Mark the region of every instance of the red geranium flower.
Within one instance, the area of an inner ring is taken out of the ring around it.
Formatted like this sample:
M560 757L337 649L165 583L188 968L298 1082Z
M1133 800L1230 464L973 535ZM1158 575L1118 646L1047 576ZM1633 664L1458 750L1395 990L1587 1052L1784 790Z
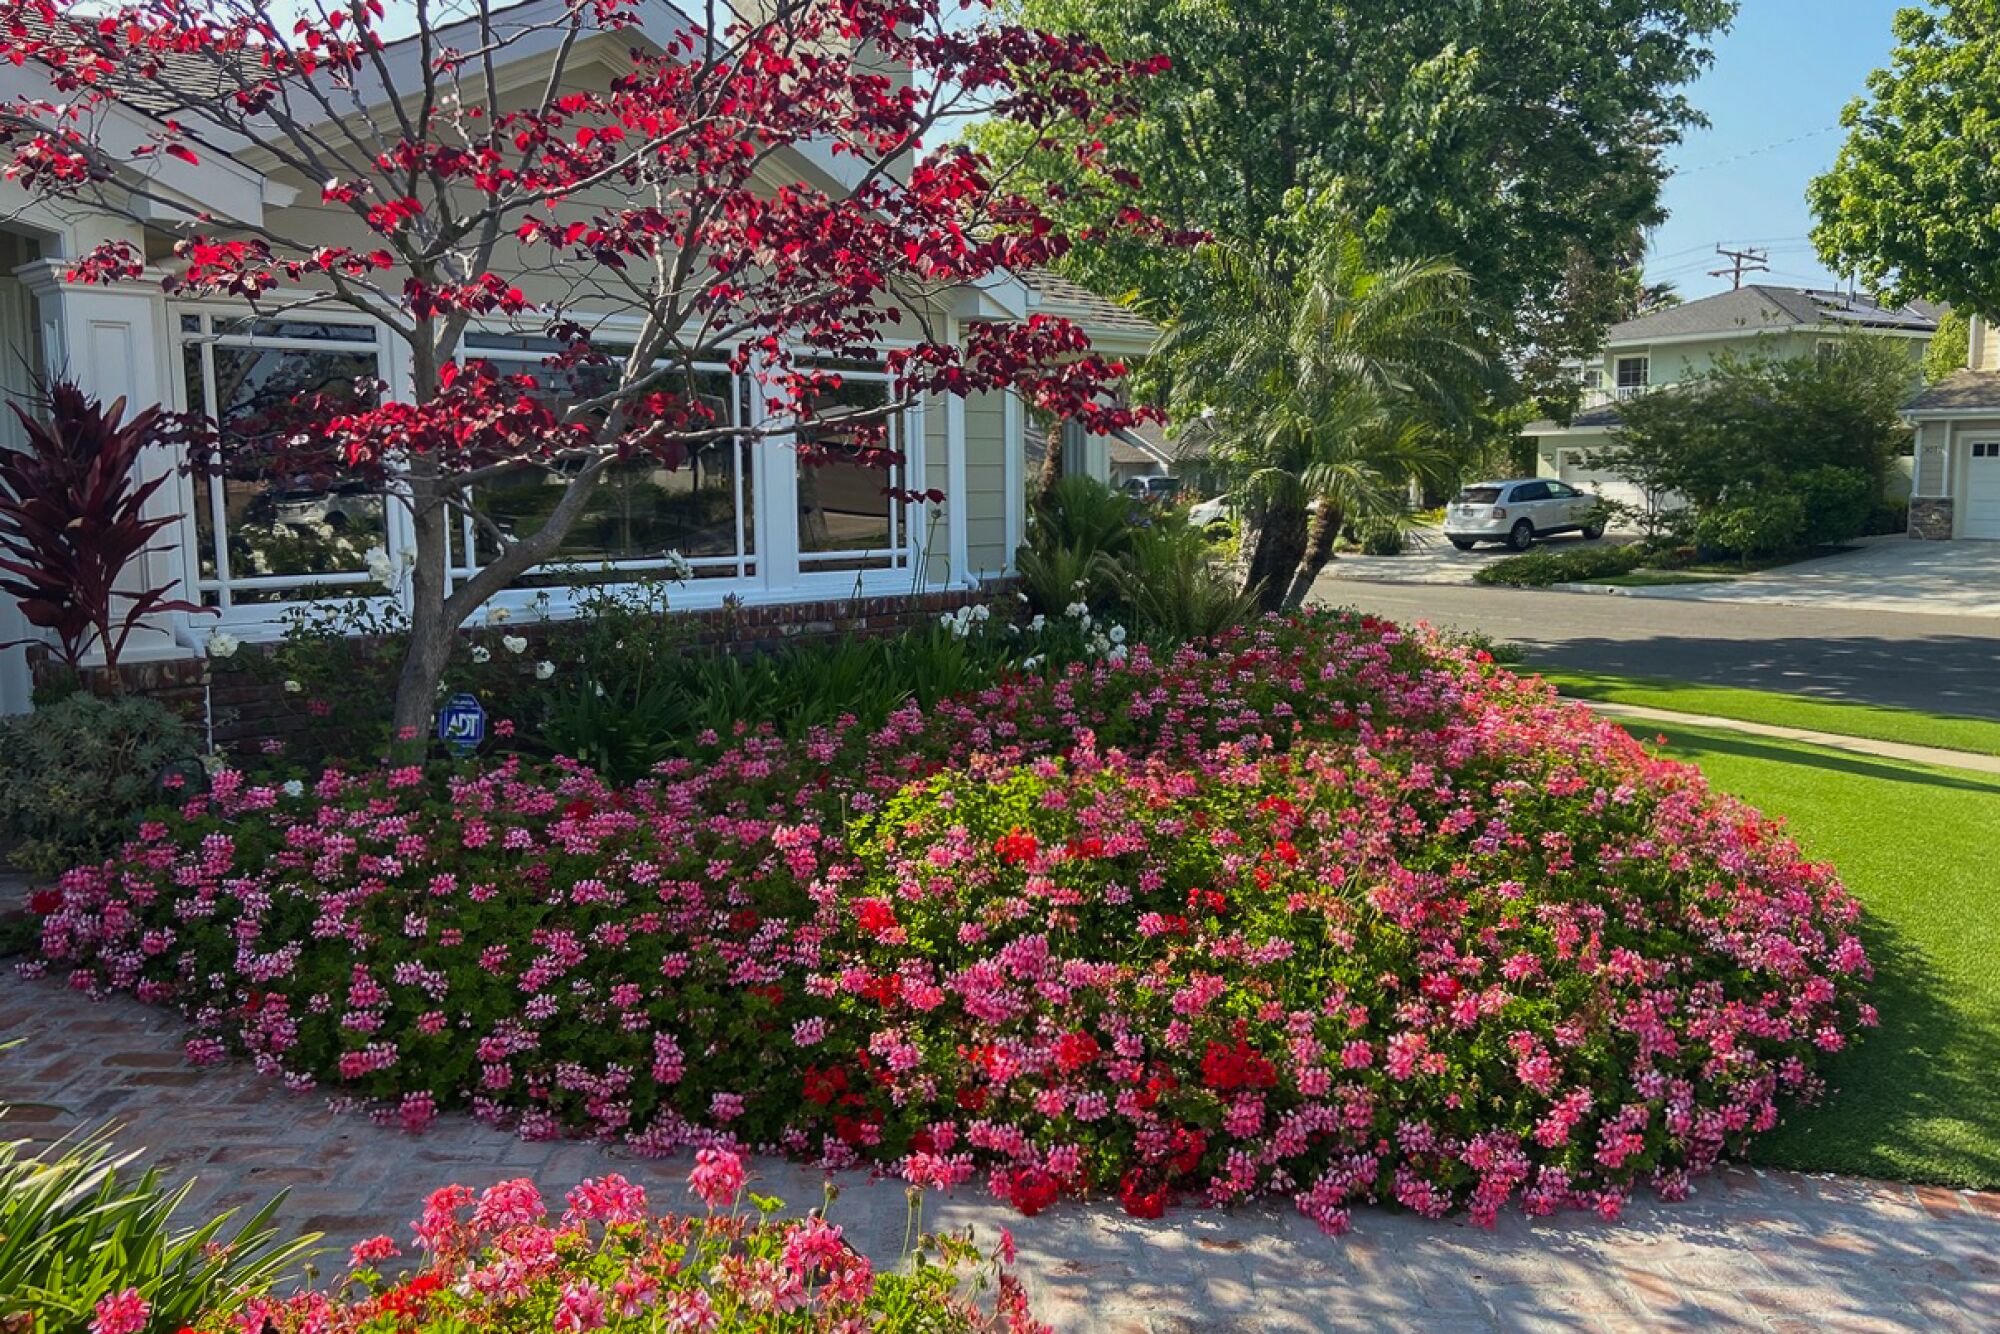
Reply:
M1059 1184L1052 1175L1039 1169L1028 1168L1015 1171L1008 1183L1008 1199L1025 1216L1034 1217L1055 1202L1059 1194Z

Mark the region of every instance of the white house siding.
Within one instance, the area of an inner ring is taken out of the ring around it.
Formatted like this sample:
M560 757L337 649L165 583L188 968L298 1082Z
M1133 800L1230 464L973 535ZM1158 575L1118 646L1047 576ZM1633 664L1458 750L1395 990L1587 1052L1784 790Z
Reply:
M959 578L994 577L1009 567L1007 459L1009 413L1005 394L990 393L973 396L966 401L965 508L967 525L966 570L953 572Z

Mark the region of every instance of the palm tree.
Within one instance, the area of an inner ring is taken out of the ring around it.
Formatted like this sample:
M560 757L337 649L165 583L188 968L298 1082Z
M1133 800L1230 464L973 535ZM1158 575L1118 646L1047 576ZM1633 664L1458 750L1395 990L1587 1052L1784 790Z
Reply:
M1215 459L1245 515L1243 550L1245 585L1268 611L1301 604L1347 523L1402 515L1409 481L1433 475L1443 461L1446 432L1464 417L1489 365L1470 315L1468 278L1457 266L1438 260L1371 266L1359 238L1343 233L1320 245L1296 274L1218 246L1202 251L1202 292L1164 336L1159 349L1174 370L1173 409L1184 420L1202 417Z

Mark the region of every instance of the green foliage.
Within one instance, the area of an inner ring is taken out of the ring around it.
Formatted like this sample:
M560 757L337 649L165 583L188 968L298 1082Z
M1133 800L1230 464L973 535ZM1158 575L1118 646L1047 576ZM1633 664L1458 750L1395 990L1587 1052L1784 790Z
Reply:
M1953 309L1943 313L1939 319L1937 330L1926 349L1922 364L1923 378L1927 384L1935 384L1968 368L1970 351L1970 320L1961 310Z
M1149 639L1177 641L1212 637L1249 620L1256 613L1255 599L1245 593L1222 561L1208 535L1173 515L1136 534L1127 560L1119 567L1117 578L1123 601L1130 608L1133 621Z
M1803 539L1806 545L1833 545L1853 539L1865 533L1878 500L1879 488L1874 478L1856 469L1825 466L1803 471L1793 479L1791 489L1803 507L1805 525Z
M1407 538L1403 524L1392 518L1373 521L1362 526L1359 536L1359 547L1366 555L1386 557L1403 555L1407 546Z
M1647 395L1621 405L1622 425L1613 437L1622 468L1648 493L1680 495L1700 515L1742 490L1775 491L1789 488L1800 473L1824 466L1859 472L1877 489L1908 435L1898 413L1917 383L1917 368L1904 341L1853 335L1810 355L1788 359L1724 356L1707 375L1668 392Z
M1475 582L1490 586L1536 587L1601 579L1630 573L1647 562L1644 549L1636 545L1591 546L1554 550L1543 548L1485 565L1474 576Z
M2000 81L1993 72L2000 57L2000 9L1989 0L1938 0L1934 7L1900 9L1893 22L1896 43L1889 66L1870 75L1867 94L1849 104L1842 116L1849 136L1831 170L1813 182L1808 197L1817 221L1812 238L1829 266L1904 299L1927 298L1978 312L2000 312L2000 232L1992 223L2000 208L2000 174L1993 170L1992 126L2000 120Z
M1184 510L1137 506L1128 498L1087 477L1063 477L1046 503L1036 509L1028 541L1017 560L1027 605L1053 625L1105 617L1148 638L1175 641L1212 636L1255 615L1256 604L1230 572L1220 543L1190 523ZM1075 652L1088 649L1088 626L1085 633Z
M225 1214L197 1227L177 1226L173 1216L193 1187L192 1180L169 1190L153 1169L133 1180L130 1156L115 1156L103 1132L37 1154L23 1140L0 1145L0 1329L83 1331L99 1301L132 1288L150 1309L148 1330L173 1330L194 1324L203 1313L218 1318L237 1310L246 1291L266 1290L308 1252L317 1235L281 1243L272 1224L281 1196L226 1233L233 1214Z
M1298 199L1311 194L1361 226L1389 260L1446 256L1475 276L1474 300L1494 316L1503 347L1555 339L1555 355L1587 352L1611 315L1609 283L1601 306L1571 327L1544 328L1539 313L1567 305L1579 264L1628 252L1641 228L1659 222L1663 151L1700 117L1681 91L1709 61L1707 42L1734 18L1735 0L1272 0L1016 0L1012 8L1031 25L1085 33L1122 57L1170 56L1172 68L1137 83L1138 113L1108 124L1078 122L1029 162L1046 185L1071 181L1076 148L1098 138L1135 174L1128 189L1053 194L1052 212L1072 235L1086 235L1113 210L1129 205L1258 254L1304 255L1320 236L1298 220ZM1104 232L1079 245L1069 261L1076 277L1105 294L1138 293L1180 318L1198 314L1198 289L1172 249ZM982 141L1009 151L1031 147L1023 134L994 123L981 128Z
M137 816L156 798L158 777L167 766L196 754L196 740L181 720L157 701L141 697L104 698L79 691L22 716L0 720L0 841L17 843L12 860L31 873L51 876L87 859L102 856L129 836Z
M1808 517L1802 496L1790 490L1749 490L1703 512L1696 526L1696 542L1705 552L1737 558L1745 563L1754 558L1776 555L1799 549L1804 544L1808 530Z

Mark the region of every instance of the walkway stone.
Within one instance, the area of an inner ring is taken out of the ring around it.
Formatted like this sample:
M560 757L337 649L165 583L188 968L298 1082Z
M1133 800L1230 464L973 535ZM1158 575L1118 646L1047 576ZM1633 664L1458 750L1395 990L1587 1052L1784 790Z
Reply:
M1566 702L1583 704L1594 712L1611 719L1726 730L1908 762L2000 775L2000 756L1922 746L1721 717L1565 696Z
M1536 1330L1974 1331L2000 1328L2000 1196L1735 1168L1701 1183L1696 1197L1680 1206L1641 1201L1616 1225L1583 1215L1536 1221L1509 1213L1495 1230L1362 1210L1349 1238L1329 1241L1293 1211L1273 1205L1224 1214L1187 1210L1144 1224L1109 1206L1065 1206L1028 1220L974 1192L924 1201L924 1227L972 1229L989 1246L1002 1226L1015 1232L1026 1282L1044 1320L1082 1334L1346 1330L1433 1331ZM196 1184L190 1205L203 1212L254 1204L288 1189L281 1219L294 1229L322 1231L333 1249L383 1231L407 1241L407 1225L430 1189L454 1181L477 1187L519 1174L534 1177L553 1198L584 1177L615 1169L649 1185L656 1202L679 1200L687 1160L647 1161L588 1143L527 1143L464 1118L448 1118L418 1137L329 1110L323 1097L293 1095L241 1065L196 1069L180 1064L181 1023L171 1014L124 999L94 1003L51 981L31 981L0 971L0 1041L23 1040L0 1056L0 1102L15 1104L2 1133L45 1141L109 1120L119 1122L118 1143ZM832 1216L880 1264L899 1255L908 1209L900 1183L846 1174ZM819 1202L824 1176L788 1162L759 1160L757 1188L803 1209Z

